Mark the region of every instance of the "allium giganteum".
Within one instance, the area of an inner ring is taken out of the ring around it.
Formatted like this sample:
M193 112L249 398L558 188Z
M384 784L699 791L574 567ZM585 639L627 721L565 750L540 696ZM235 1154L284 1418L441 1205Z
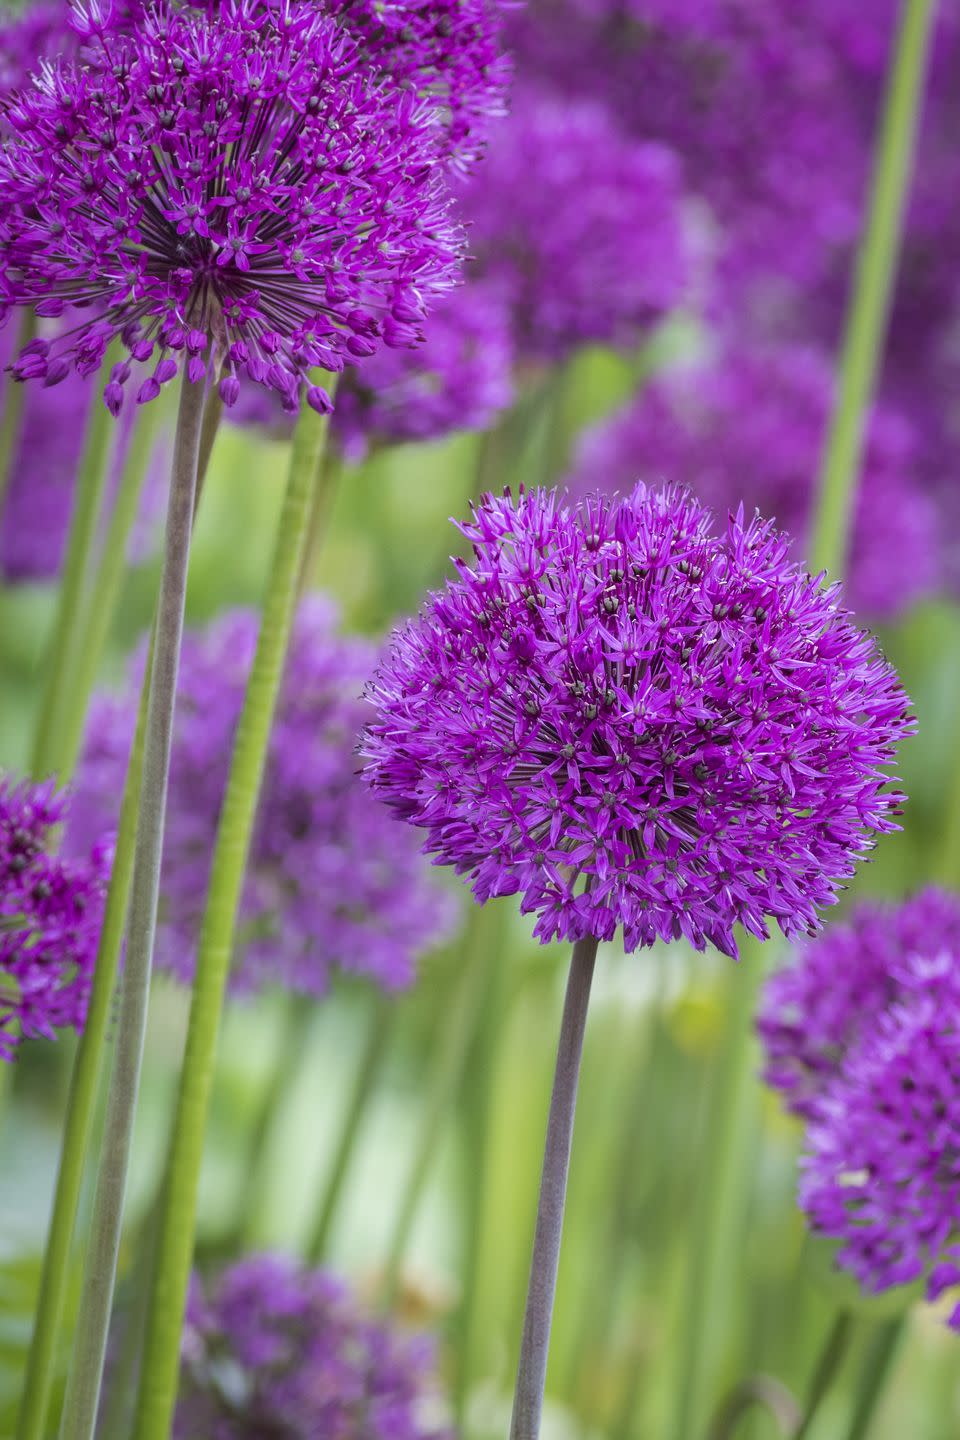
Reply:
M872 638L853 624L835 587L825 588L789 557L788 541L767 522L735 515L716 531L709 512L685 491L639 487L623 499L590 499L572 509L544 491L484 500L462 531L473 546L475 563L459 562L457 578L430 599L417 619L398 631L373 689L378 713L366 739L369 782L400 817L427 830L427 850L468 877L479 900L519 892L541 939L611 938L621 926L626 949L681 938L736 954L735 923L762 937L773 919L788 937L817 929L819 908L829 904L877 833L893 829L900 797L886 782L897 744L913 728L907 698Z
M183 368L195 382L212 370L229 405L245 381L265 384L295 409L299 384L311 366L334 371L384 345L406 345L416 340L428 300L456 280L462 239L449 214L444 172L447 141L442 111L372 66L343 27L316 4L230 0L208 14L161 4L146 10L132 30L114 30L96 7L83 13L84 63L46 63L6 110L7 139L0 160L0 297L6 305L34 304L41 315L63 315L59 336L32 342L16 364L17 376L56 382L73 366L84 372L97 368L111 339L119 335L133 360L153 367L136 392L146 402ZM105 399L118 410L131 369L126 360L116 366ZM324 392L312 385L306 397L316 408L329 408Z

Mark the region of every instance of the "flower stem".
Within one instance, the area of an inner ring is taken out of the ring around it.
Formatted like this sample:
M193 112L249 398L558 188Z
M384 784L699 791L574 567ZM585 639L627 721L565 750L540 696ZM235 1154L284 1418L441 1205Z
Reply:
M820 472L809 560L814 573L825 570L835 577L842 572L848 545L857 475L861 459L867 414L883 349L898 260L923 93L925 70L936 0L903 0L899 27L893 53L881 123L875 147L867 223L856 266L840 365L839 390Z
M819 1411L821 1403L829 1391L848 1351L855 1328L854 1318L849 1312L841 1309L837 1312L817 1361L805 1403L802 1418L793 1435L793 1440L806 1440Z
M92 581L91 593L82 618L83 626L70 671L71 705L63 720L63 730L56 767L62 776L72 775L82 741L87 709L115 609L126 562L129 538L136 516L152 452L160 401L138 407L108 530Z
M674 1440L687 1440L704 1432L719 1340L729 1328L724 1319L729 1301L727 1282L731 1257L738 1253L737 1228L744 1218L744 1195L751 1173L748 1151L754 1114L750 1101L755 1065L752 1031L754 1007L763 969L758 944L747 939L741 963L726 976L727 1012L722 1048L709 1106L707 1140L699 1184L693 1236L689 1251L687 1292L682 1318L671 1434Z
M2 520L4 506L12 475L12 468L22 428L25 397L24 383L15 381L8 375L4 389L4 402L2 415L0 419L0 520ZM19 330L14 344L13 355L17 354L36 336L37 326L36 316L32 309L24 308L21 314Z
M176 434L145 733L143 771L131 885L127 942L115 1054L81 1296L78 1325L61 1422L61 1440L92 1440L96 1420L118 1256L126 1180L141 1067L154 943L172 734L205 387L183 378Z
M846 1440L866 1440L893 1363L905 1333L907 1315L902 1314L885 1322L879 1329L869 1349L860 1379L855 1406Z
M168 1440L178 1384L180 1338L194 1245L197 1190L213 1076L217 1038L241 892L274 715L292 625L311 496L320 470L328 422L304 405L294 435L287 489L281 514L257 648L238 725L211 868L206 908L201 929L186 1046L169 1154L154 1287L150 1305L134 1431L139 1440Z
M341 1119L336 1148L319 1209L306 1252L310 1263L318 1264L327 1257L330 1234L362 1127L361 1121L377 1082L387 1050L388 1038L395 1014L396 1001L380 993L376 998L360 1060L355 1074L353 1086Z
M441 1032L441 1044L433 1067L428 1094L413 1152L413 1159L399 1203L395 1209L395 1220L385 1267L384 1292L387 1305L392 1306L396 1301L402 1265L432 1160L443 1134L444 1123L457 1096L468 1053L472 1044L487 987L489 964L479 927L474 927L464 969L459 977L452 1006L447 1012Z
M94 391L76 483L73 508L53 630L47 655L45 680L31 763L31 772L38 780L56 771L65 706L73 703L69 682L71 657L76 653L82 619L84 590L88 581L114 422L102 399L102 387L98 384ZM107 356L101 373L108 378L113 358L112 350Z
M707 1440L732 1440L741 1420L756 1407L762 1408L773 1418L781 1435L790 1440L801 1432L795 1430L800 1421L799 1408L791 1392L776 1379L763 1375L756 1375L742 1382L728 1397L718 1411L708 1432Z
M538 1440L543 1403L552 1313L556 1286L578 1082L589 998L598 943L591 936L574 944L567 987L550 1108L534 1242L509 1440Z

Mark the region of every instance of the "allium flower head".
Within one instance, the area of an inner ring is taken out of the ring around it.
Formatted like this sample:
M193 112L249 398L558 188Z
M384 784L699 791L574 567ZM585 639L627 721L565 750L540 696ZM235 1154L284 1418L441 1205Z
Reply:
M17 363L17 376L56 382L72 364L83 373L98 367L110 338L120 335L134 360L155 363L137 398L149 401L181 368L198 381L213 361L225 403L233 402L242 378L267 385L296 409L300 382L311 365L333 370L374 353L381 343L405 345L416 339L427 302L456 279L461 239L448 217L439 114L365 63L343 27L310 0L273 5L255 0L228 0L211 14L159 4L123 33L102 33L98 12L90 10L83 65L46 65L7 110L8 139L0 158L0 296L47 314L67 311L70 319L59 341L33 341ZM118 364L105 399L118 410L130 365ZM316 408L330 408L324 393L313 386L306 397Z
M841 1240L836 1259L870 1294L924 1279L929 1300L960 1287L960 1247L956 1228L960 1211L960 989L955 952L927 952L904 963L899 1001L873 1017L861 1043L852 1049L824 1097L818 1118L809 1126L799 1199L815 1232ZM951 1327L960 1330L960 1302L950 1316Z
M898 906L868 901L855 906L847 922L831 925L821 937L801 947L792 963L774 974L766 985L757 1025L766 1053L765 1081L782 1092L789 1109L809 1120L819 1115L830 1085L862 1038L873 1031L878 1015L901 1000L905 985L912 985L915 965L921 957L946 957L960 975L960 897L930 888Z
M12 784L9 779L0 779L0 1060L12 1060L22 1038L53 1037L57 1028L83 1029L96 956L110 857L100 845L84 860L68 861L51 854L48 847L65 814L65 796L55 793L52 785Z
M683 490L638 488L622 499L594 499L569 509L550 491L485 499L463 529L476 557L398 633L373 689L378 713L366 740L369 782L399 816L428 830L427 850L470 877L477 899L520 892L523 911L536 913L538 938L611 938L621 925L626 949L681 937L735 954L734 923L765 936L768 916L789 936L817 928L817 908L830 903L877 831L892 830L900 796L888 791L884 775L900 738L913 728L906 697L872 639L854 626L834 589L825 590L788 558L788 542L767 523L735 516L716 534L708 511Z
M674 154L661 145L633 140L620 132L605 106L529 90L516 96L508 123L498 128L483 166L463 199L480 273L497 281L511 300L516 345L526 358L555 360L587 342L630 344L683 297L691 273L681 211L680 171Z
M417 957L449 932L453 916L452 899L435 884L413 838L399 845L396 829L357 776L356 741L370 710L361 693L376 664L376 648L366 640L336 635L335 614L329 603L315 597L302 604L295 624L242 899L231 986L238 993L277 983L307 994L324 994L333 968L369 976L389 991L411 983ZM178 692L162 874L157 963L187 982L192 978L213 848L235 734L260 625L254 612L237 611L220 617L204 632L185 635ZM110 809L120 791L135 720L140 675L136 672L125 695L96 697L92 708L87 743L77 772L70 839L81 846L116 820Z
M664 475L685 484L720 514L742 503L757 507L802 542L809 530L815 498L819 459L830 420L833 382L830 363L820 351L801 345L762 345L724 350L714 359L652 382L622 410L593 430L583 439L571 489L587 494L599 484L611 491ZM919 447L908 420L888 407L875 407L869 421L852 541L847 592L856 611L889 618L935 587L939 576L937 519L933 501L918 488L915 475Z
M245 1259L226 1270L204 1296L199 1280L192 1285L182 1346L180 1391L174 1426L175 1440L263 1440L272 1435L290 1440L446 1440L450 1433L435 1417L442 1404L433 1368L433 1346L421 1336L404 1336L380 1320L365 1317L341 1280L324 1271L305 1269L284 1258L265 1255Z

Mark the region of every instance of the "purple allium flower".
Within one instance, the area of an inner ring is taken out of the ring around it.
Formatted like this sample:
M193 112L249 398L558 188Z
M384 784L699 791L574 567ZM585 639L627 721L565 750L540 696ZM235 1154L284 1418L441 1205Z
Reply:
M833 588L825 590L788 558L788 542L766 522L735 517L716 535L708 510L683 490L638 487L625 499L591 499L571 510L549 491L485 498L462 533L474 544L475 567L459 561L457 578L396 636L373 689L378 715L367 731L368 779L397 815L428 830L427 850L469 877L478 900L519 892L541 939L611 938L622 925L626 949L682 937L735 954L734 923L765 937L768 916L789 936L811 930L877 832L892 830L900 796L887 790L885 774L899 740L913 729L906 696L870 636L856 629Z
M413 350L383 350L356 373L340 394L332 430L349 458L361 458L370 445L437 439L459 430L482 430L512 402L514 391L512 376L513 351L508 308L497 288L480 280L460 287L431 313L424 326L425 341Z
M516 97L509 120L494 134L486 161L463 199L480 273L500 284L511 303L516 346L526 358L556 360L586 342L629 344L682 299L690 277L690 260L683 227L679 168L671 152L659 144L634 141L621 133L604 106L528 90Z
M68 312L68 325L56 341L28 345L15 367L19 378L61 379L72 364L83 374L97 368L112 336L120 335L134 360L157 362L137 394L149 401L182 367L197 381L212 362L226 402L235 397L240 376L275 389L291 409L297 407L299 383L312 365L332 370L374 353L380 344L403 345L416 341L427 303L457 279L462 235L448 217L440 113L365 64L345 30L313 3L271 4L228 0L211 14L157 5L125 33L105 35L90 11L83 65L46 65L7 110L8 139L0 156L0 295L46 314ZM105 399L118 410L130 366L117 365ZM309 403L326 409L326 395L310 388Z
M928 1300L960 1287L960 1245L956 1231L960 1206L960 986L955 951L928 950L905 960L900 976L900 997L894 1005L872 1016L860 1043L851 1050L822 1100L817 1118L810 1124L802 1167L800 1202L815 1232L842 1241L836 1259L870 1294L924 1279ZM960 1302L950 1316L951 1327L960 1330Z
M854 908L847 923L831 925L821 937L801 947L793 963L778 971L766 984L757 1024L766 1052L765 1081L782 1092L791 1111L810 1120L819 1116L825 1095L853 1049L874 1028L877 1017L901 999L918 957L948 956L960 974L960 898L932 888L899 905L864 902Z
M639 476L649 480L665 475L685 484L720 514L742 503L757 507L791 533L803 538L811 523L820 455L831 416L833 379L828 358L808 347L762 345L724 351L710 361L651 383L618 414L586 434L571 484L576 493L629 488ZM907 420L895 411L877 406L870 417L852 542L847 590L855 610L889 618L935 587L939 577L937 519L934 504L915 482L918 445Z
M234 992L249 992L273 981L309 995L325 993L332 968L368 976L389 991L411 984L417 957L448 934L454 918L453 899L436 884L411 835L406 844L358 777L357 740L371 709L361 693L376 664L376 648L364 639L336 635L334 607L316 596L302 603L295 625L282 694L271 736L268 764L241 904L237 951L230 981ZM181 663L162 876L157 963L187 982L192 978L212 853L236 730L260 622L254 612L238 611L222 616L204 632L185 635ZM76 774L70 841L80 846L113 823L134 725L142 656L125 695L94 698L84 753Z
M7 778L0 779L0 1060L12 1060L21 1039L39 1037L54 1038L56 1029L71 1027L80 1030L84 1024L98 945L107 875L112 858L100 844L83 860L66 860L50 854L48 849L57 827L65 820L66 796L55 793L52 783L15 785Z
M434 1346L425 1336L402 1334L381 1320L366 1317L341 1280L326 1271L305 1269L285 1257L263 1255L245 1259L224 1272L206 1294L197 1278L191 1287L182 1347L180 1392L174 1425L175 1440L266 1440L267 1435L296 1440L446 1440L451 1433L439 1417L444 1408L434 1369Z

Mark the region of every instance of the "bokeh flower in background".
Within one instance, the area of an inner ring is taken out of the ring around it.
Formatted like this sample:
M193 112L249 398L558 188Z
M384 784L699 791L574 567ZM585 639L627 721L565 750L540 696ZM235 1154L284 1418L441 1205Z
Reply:
M915 964L924 958L946 957L954 969L960 968L960 897L931 887L901 904L865 901L855 907L846 922L831 925L821 937L801 947L791 962L767 981L756 1024L766 1053L765 1081L781 1092L791 1111L809 1120L819 1117L828 1089L862 1039L873 1031L879 1014L898 1005L914 982Z
M57 1029L82 1029L90 993L111 856L108 845L96 844L83 859L63 859L50 851L67 811L66 797L49 783L37 786L0 777L0 1060L13 1060L21 1040L39 1037L54 1038Z
M111 339L120 336L134 361L156 364L136 395L146 402L183 368L197 382L213 360L225 403L234 400L242 379L265 384L296 409L299 383L313 366L333 370L374 353L380 344L412 344L429 301L458 279L462 235L449 216L440 112L399 88L365 61L342 27L315 5L226 4L210 12L149 8L133 28L103 36L99 12L88 12L84 64L44 68L6 109L7 140L0 162L0 293L7 304L35 304L41 316L67 312L70 320L56 339L31 341L15 366L18 378L62 379L71 366L86 374L98 367ZM118 362L104 398L118 411L131 366ZM306 396L317 409L330 408L325 393L313 385Z
M814 1232L840 1241L836 1262L851 1272L868 1294L924 1280L928 1300L935 1301L946 1291L960 1291L960 1245L957 1240L957 1211L960 1192L960 992L956 947L938 950L933 943L905 957L897 974L897 1000L870 1015L859 1043L849 1049L835 1079L829 1084L807 1133L799 1199ZM949 1324L960 1331L960 1299L950 1314Z
M832 374L829 358L809 346L765 344L721 349L714 357L652 381L625 408L583 436L570 485L574 494L628 490L639 478L653 483L667 477L687 486L719 514L753 505L797 538L798 557L803 554L815 504L818 464L832 409ZM854 609L872 617L893 618L914 601L933 592L940 577L938 524L935 503L918 486L915 474L921 444L904 415L876 405L869 421L845 590Z
M245 993L273 983L313 996L326 993L333 968L370 977L389 992L412 982L417 957L449 934L455 918L454 899L438 886L413 837L402 836L359 780L358 735L371 710L362 692L377 663L377 648L366 639L337 635L335 607L318 596L303 601L295 623L241 904L238 945L230 980L235 992ZM181 662L162 875L157 965L190 982L232 745L257 640L258 617L251 611L222 614L205 632L186 632ZM112 826L134 728L142 654L123 694L96 696L76 777L69 838L73 849Z
M231 1266L209 1288L194 1279L183 1338L180 1393L174 1426L175 1440L261 1440L273 1434L295 1440L434 1440L448 1440L451 1432L443 1420L444 1406L434 1367L434 1347L427 1337L402 1334L383 1321L366 1316L343 1282L326 1271L305 1269L285 1257L258 1254Z
M692 259L684 228L680 166L667 147L623 135L606 107L590 101L573 101L527 86L516 90L509 123L494 133L486 160L462 199L478 273L499 285L510 302L517 357L530 362L557 361L590 342L635 346L655 322L681 302L691 282Z
M900 739L912 729L906 696L872 639L854 626L834 589L824 589L788 558L788 542L767 522L733 517L715 533L710 512L684 490L639 487L620 500L594 499L568 510L551 491L484 499L463 531L476 557L399 632L374 684L377 717L367 732L368 778L376 793L403 819L427 829L427 850L469 878L478 900L519 892L541 939L611 938L621 926L626 949L682 937L735 955L734 924L763 937L771 917L788 937L810 930L878 833L894 828L899 798L883 778Z

